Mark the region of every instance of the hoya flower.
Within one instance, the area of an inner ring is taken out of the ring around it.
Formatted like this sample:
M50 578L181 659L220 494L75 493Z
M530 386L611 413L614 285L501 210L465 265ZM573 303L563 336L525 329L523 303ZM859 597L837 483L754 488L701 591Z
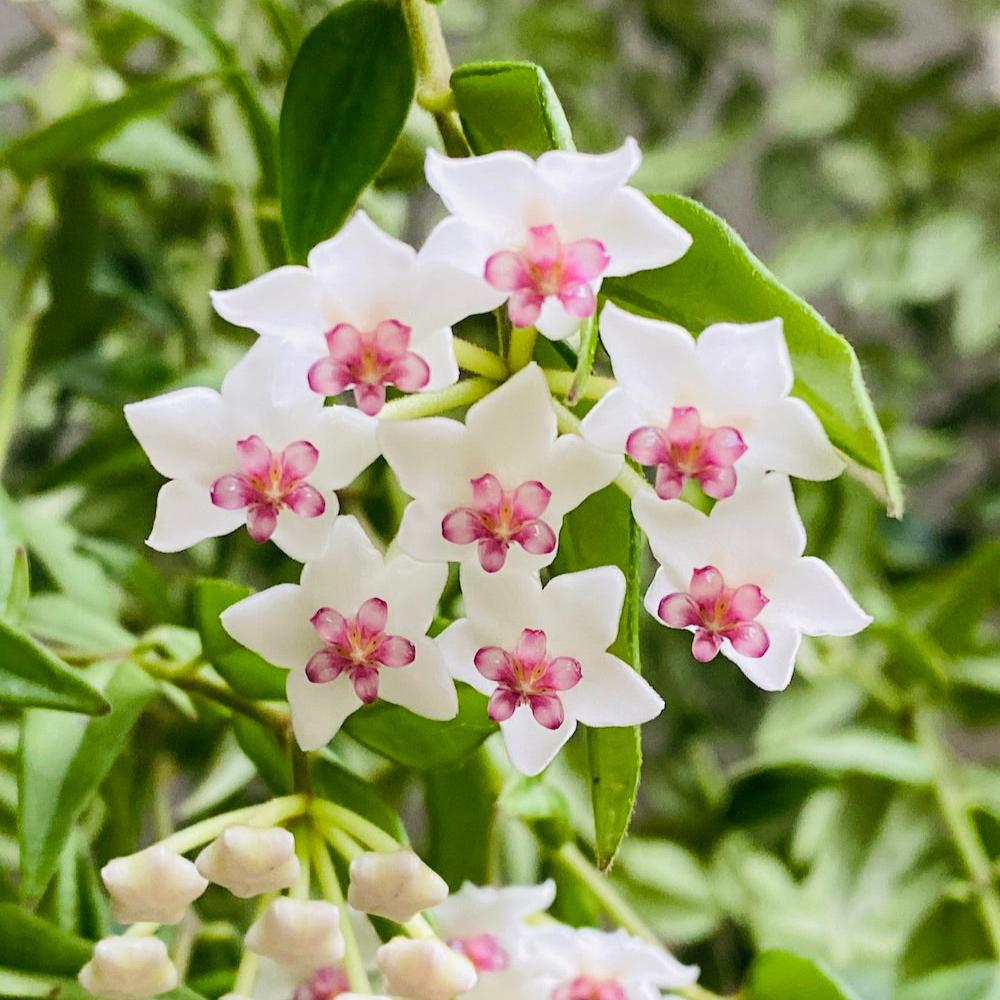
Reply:
M606 933L587 928L577 929L561 926L536 928L528 942L529 959L539 971L534 995L559 1000L660 1000L663 990L691 985L698 978L699 970L696 966L685 966L665 950L634 938L625 932Z
M288 831L277 827L267 828L233 825L226 828L218 838L202 850L195 862L198 872L210 881L222 886L240 898L249 898L260 894L282 890L294 884L300 875L300 864L296 854L294 836Z
M458 375L450 325L477 310L478 287L467 275L444 262L426 262L409 246L385 234L360 210L336 236L316 246L308 255L308 267L286 264L236 289L212 292L213 305L222 318L268 337L291 341L304 347L312 360L308 373L308 386L320 396L333 396L350 389L360 410L376 415L385 401L387 385L406 392L441 389L457 381Z
M81 970L78 977L80 984L91 995L109 1000L144 1000L172 990L178 983L177 971L169 959L165 944L156 937L110 937L99 941L95 946L92 958Z
M305 362L301 352L274 341L257 343L225 377L220 392L201 387L186 388L124 407L130 428L158 471L170 480L160 489L153 529L146 543L158 551L177 552L205 539L227 534L245 524L251 537L260 543L270 539L291 557L301 561L321 553L339 506L335 490L348 485L377 455L374 421L349 407L323 407L323 399L310 391L304 380Z
M696 340L684 329L673 324L635 316L610 303L601 311L601 338L611 358L618 386L601 399L582 422L582 433L589 441L612 452L625 452L639 464L655 468L655 491L664 501L678 497L689 479L697 481L706 495L719 500L730 497L744 478L772 470L807 479L824 480L838 476L844 466L815 414L804 401L789 396L794 379L781 319L745 325L721 323L706 328Z
M385 980L385 987L390 994L397 994L415 1000L450 1000L457 995L467 993L477 984L476 971L471 962L438 939L412 940L397 936L379 948L377 954L377 965Z
M816 557L803 557L806 537L788 478L773 472L742 488L731 500L716 505L709 516L684 503L662 504L648 492L637 493L633 501L634 516L647 535L660 567L645 597L646 609L668 627L689 629L694 635L692 651L696 659L706 663L719 652L734 662L753 683L766 690L783 690L790 681L802 634L849 636L865 628L871 621L827 564Z
M495 308L506 300L511 321L515 327L535 326L547 337L560 340L572 334L596 309L596 294L602 279L671 264L684 254L692 241L688 233L657 209L648 198L626 184L642 160L636 141L630 139L618 150L601 156L561 151L546 152L535 162L520 152L504 151L467 159L449 159L429 149L426 164L427 179L452 214L432 232L420 255L468 270L482 281L482 309Z
M367 852L351 861L348 901L352 907L362 912L387 918L401 924L410 920L418 913L443 901L448 895L448 884L412 851L404 849L392 852Z
M340 926L340 911L336 905L321 900L304 900L280 897L270 903L248 930L245 940L246 947L288 969L308 973L334 964L344 956L345 942Z
M529 776L543 771L574 732L579 721L589 726L629 726L649 721L660 713L664 702L630 665L606 651L617 635L625 593L625 578L617 567L607 566L554 577L544 588L534 574L516 573L491 576L463 568L461 579L467 617L453 623L437 638L453 676L489 696L488 714L501 728L510 758L515 767Z
M113 916L120 923L151 922L161 924L176 924L182 920L189 905L203 894L209 883L191 862L161 845L154 845L133 855L113 859L101 869L101 877L111 897Z
M345 718L362 706L381 698L425 717L439 720L453 718L457 711L457 695L437 647L426 635L448 575L445 567L419 563L403 555L385 560L353 517L345 516L335 522L324 558L305 563L299 584L279 584L228 607L221 616L222 625L236 640L278 666L289 670L287 690L294 732L302 749L313 750L325 745L339 729Z
M404 551L419 560L474 562L491 574L507 566L534 570L553 562L562 518L589 495L610 483L622 467L622 457L607 454L574 435L557 436L556 420L546 382L538 366L531 364L469 409L464 425L456 420L435 417L405 422L381 422L378 442L404 490L415 499L405 509L397 541Z
M331 1000L348 996L350 987L349 979L343 970L331 966L327 966L318 969L305 981L298 986L292 994L290 1000Z

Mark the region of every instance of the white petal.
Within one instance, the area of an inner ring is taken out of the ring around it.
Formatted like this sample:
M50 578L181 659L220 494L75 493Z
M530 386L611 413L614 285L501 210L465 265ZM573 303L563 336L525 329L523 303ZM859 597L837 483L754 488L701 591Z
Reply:
M459 368L455 356L452 329L446 326L435 329L411 342L411 350L422 358L430 367L430 375L428 383L421 391L428 392L438 391L456 383L459 377Z
M395 541L401 550L415 560L431 563L446 563L452 561L473 561L476 557L476 543L465 545L454 544L445 539L442 533L442 521L452 507L420 500L414 500L406 506Z
M844 469L844 463L829 440L817 416L802 399L787 397L769 405L762 411L751 432L744 434L749 448L744 458L765 471L776 471L810 480L827 480L837 477Z
M547 767L576 730L576 720L568 715L562 725L556 730L550 730L538 724L527 706L520 706L509 720L500 724L508 755L514 767L527 776L537 775Z
M322 645L309 619L317 609L310 605L299 585L287 583L274 586L242 600L225 609L220 616L221 623L230 636L274 665L285 668L303 668L308 660Z
M219 315L231 323L252 329L260 334L304 342L313 342L326 331L327 326L319 287L315 277L308 268L288 264L271 271L235 289L211 292L212 304Z
M639 167L642 158L638 143L630 136L619 149L603 154L593 154L556 150L543 153L537 161L537 172L555 192L570 192L584 202L608 198L618 189L622 188Z
M738 666L745 676L758 687L766 691L780 691L787 687L793 675L796 657L801 640L801 632L796 628L779 620L766 620L766 609L759 619L766 627L770 641L768 651L761 657L756 658L744 656L736 652L728 641L723 643L720 652Z
M619 276L672 264L686 253L692 242L690 234L656 207L645 195L632 188L623 188L610 198L605 212L595 222L593 235L603 243L610 258L605 276Z
M485 573L476 566L463 566L459 572L466 614L478 626L495 637L492 641L512 650L524 628L545 629L548 624L542 598L542 586L534 573L505 571L494 574Z
M445 666L441 651L431 639L421 636L409 637L416 647L416 658L410 665L398 668L384 668L379 671L379 696L388 702L399 705L423 717L435 720L446 720L454 718L458 710L458 702L454 683Z
M475 667L474 658L477 651L484 645L490 644L488 640L484 642L484 635L481 629L468 619L460 619L450 625L434 639L440 650L445 666L454 679L465 683L481 693L487 695L491 694L496 686L495 682L488 680Z
M581 425L581 432L584 438L596 446L608 451L619 454L624 452L628 438L632 431L648 423L639 410L633 397L627 389L619 385L600 399L584 418Z
M579 721L589 726L629 726L647 722L659 715L665 706L663 700L638 673L622 660L608 653L590 654L582 664L583 674L580 684L561 695L566 709L574 714Z
M127 423L155 469L168 478L184 478L208 484L233 466L236 455L222 399L218 393L208 388L195 387L182 389L140 402L125 405L124 411Z
M154 523L146 544L157 551L166 552L180 551L208 538L228 534L245 523L245 512L241 510L225 510L212 504L209 486L182 480L173 480L163 485L158 493Z
M873 620L857 603L837 574L822 560L815 557L805 557L798 561L767 593L776 608L785 617L807 635L824 635L845 636L854 635L868 626Z
M321 685L310 682L303 669L289 672L286 689L291 713L293 731L300 748L305 751L315 750L327 744L340 729L345 719L362 706L348 675L343 674L333 681Z
M780 399L790 392L794 377L781 319L776 318L765 322L749 324L719 323L708 327L699 336L697 342L698 357L706 372L711 374L717 384L726 386L728 391L761 403Z
M609 454L576 435L567 434L560 437L554 446L545 479L545 484L552 492L552 500L542 519L556 520L575 508L587 497L610 484L622 469L624 460L621 454Z
M377 435L378 421L349 406L336 405L323 408L307 428L310 438L319 450L319 461L307 480L323 492L347 486L379 456Z
M477 227L465 219L449 215L434 227L420 251L418 258L422 267L449 270L455 275L461 275L463 280L447 289L458 291L460 301L470 310L470 314L491 311L507 299L508 293L495 290L484 279L485 263L489 256L503 246L498 235Z
M378 575L373 585L374 592L388 604L387 632L400 633L411 639L418 635L424 635L433 621L440 598L448 578L448 567L440 563L420 562L403 555L398 555L389 561Z
M566 574L551 578L541 594L546 625L554 643L570 643L574 646L591 646L596 650L604 652L617 638L626 588L625 577L617 566L605 566Z
M383 230L362 210L357 210L336 235L316 245L308 255L309 269L321 270L334 269L341 273L355 272L362 275L369 272L383 272L387 270L406 273L416 260L416 252L411 246L392 237Z
M326 507L324 513L314 518L302 517L286 507L279 512L275 529L271 541L289 557L303 563L323 557L329 544L331 530L339 512L339 501L335 493L325 493Z
M538 332L550 340L558 341L567 339L579 332L583 321L579 318L571 315L566 311L557 297L551 296L545 299L539 316L535 324ZM592 287L599 287L600 282L593 282Z
M633 498L632 505L633 516L647 537L657 562L678 571L689 579L691 568L703 565L711 533L711 528L708 516L680 500L664 501L658 498L652 490L644 489L638 491ZM724 503L732 503L732 498Z
M484 471L468 455L467 430L458 421L438 416L410 421L380 421L377 430L377 443L404 491L412 497L440 502L450 508L470 496L470 480Z
M383 558L357 520L351 516L340 516L333 525L323 558L307 562L302 572L301 581L304 601L311 615L321 607L331 607L346 616L353 615L364 601L374 596L377 583L384 576Z
M271 338L260 338L228 372L222 382L221 395L237 438L251 432L281 440L291 440L301 436L300 425L321 411L324 399L309 388L307 375L309 367L317 355L314 350L288 341Z
M446 940L458 937L466 937L489 933L501 938L518 929L525 919L548 910L555 900L556 890L554 881L550 879L536 886L482 887L466 882L459 891L452 894L432 911L439 925L442 937Z
M644 596L643 603L646 610L659 624L663 624L658 615L658 608L663 598L670 594L677 592L686 592L689 588L691 573L694 567L694 562L691 567L680 569L669 566L661 566L657 571Z
M671 407L681 402L690 403L691 389L701 382L694 339L688 331L674 324L636 316L609 302L602 311L600 321L601 339L611 358L614 374L620 385L648 419L664 424L669 421ZM683 387L686 398L682 401L677 398Z

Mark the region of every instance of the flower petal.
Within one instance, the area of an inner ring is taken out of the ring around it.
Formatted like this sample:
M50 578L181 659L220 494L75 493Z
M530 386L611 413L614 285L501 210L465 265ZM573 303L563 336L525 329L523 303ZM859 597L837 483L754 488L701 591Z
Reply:
M505 565L510 547L507 542L491 537L486 537L479 540L477 547L477 552L480 565L483 570L488 573L495 573L500 571Z
M246 520L247 530L250 536L255 542L262 543L270 540L276 529L278 516L274 507L268 503L254 503L247 509Z
M420 562L399 553L389 560L373 585L371 593L376 593L384 599L388 606L387 632L399 633L411 638L424 635L434 619L439 601L448 578L448 569L446 565Z
M546 634L543 630L526 628L522 630L517 643L515 656L527 668L534 668L543 661L546 655Z
M702 619L697 605L689 594L680 592L674 592L663 598L659 603L656 615L667 625L674 628L687 628L698 624Z
M430 380L430 369L426 361L415 352L407 351L393 366L389 373L389 380L400 390L406 392L414 392L424 389Z
M281 453L282 473L290 480L300 480L306 478L315 470L319 455L318 450L312 442L300 440L287 445Z
M527 776L537 775L551 762L576 729L576 720L568 717L558 729L552 730L540 725L526 708L515 712L511 718L500 724L508 755L514 767Z
M415 648L413 642L400 635L389 635L382 640L375 653L375 659L384 666L391 668L401 668L412 664L415 657Z
M438 391L456 383L459 377L459 369L454 350L454 339L450 327L440 327L419 336L415 335L412 344L412 351L420 356L428 366L429 374L427 383L422 387L422 391Z
M244 510L226 510L212 504L210 487L182 480L173 480L163 485L158 493L154 523L146 544L157 551L166 552L180 551L208 538L227 534L243 525L245 518Z
M792 396L778 401L764 408L749 435L748 443L753 449L752 462L763 470L772 470L806 479L827 480L837 477L844 469L844 462L829 440L817 416L805 402Z
M759 405L779 400L791 391L794 376L785 338L781 318L775 318L764 322L748 324L720 323L709 326L699 336L697 342L697 356L703 368L717 383L742 399L751 400Z
M490 696L487 708L488 717L495 722L504 722L511 718L519 704L519 696L509 688L497 687Z
M690 234L656 207L646 196L632 188L623 188L612 195L602 216L594 222L593 235L602 242L610 259L605 276L618 276L672 264L686 253L692 242Z
M381 421L378 425L378 443L387 461L398 479L400 487L411 497L439 502L449 509L469 502L469 483L471 479L484 473L479 455L471 456L467 444L467 431L460 422L448 418L433 417L412 421Z
M557 730L563 723L565 719L565 712L561 699L556 695L529 695L528 701L532 715L538 724L550 730Z
M235 289L211 292L211 300L216 312L223 318L237 326L247 327L262 335L297 341L301 343L315 343L327 327L319 285L315 276L308 268L288 264L271 271Z
M367 599L377 593L389 600L390 596L383 593L382 583L388 575L384 570L382 557L354 516L339 516L328 530L329 535L327 545L321 557L308 561L302 571L301 582L305 602L310 616L321 607L332 607L342 614L351 614Z
M496 682L486 678L475 668L475 658L478 650L489 643L482 629L475 625L468 619L460 619L447 627L434 641L441 653L443 663L452 677L467 684L484 695L491 695L496 687Z
M384 670L380 672L380 695L383 700L399 705L423 717L441 721L454 718L458 710L458 701L454 683L446 668L442 652L433 640L421 636L414 639L415 657L412 663L400 669Z
M500 646L485 646L477 650L474 657L474 663L477 671L486 679L497 683L510 683L514 678L512 661L509 653Z
M611 452L624 452L627 440L632 431L644 424L644 419L628 391L619 386L600 399L584 418L581 425L581 432L584 438L598 447Z
M622 469L624 462L622 455L609 453L596 447L578 436L566 434L560 437L553 448L544 481L552 496L543 518L556 529L564 515L576 507L588 496L610 484Z
M278 513L277 522L271 541L291 558L302 563L322 557L329 543L331 527L336 521L339 510L339 501L334 493L324 498L325 506L323 513L312 517L303 517L291 510L283 509Z
M458 545L462 545L471 543L487 536L488 532L476 512L470 508L462 507L450 511L443 519L441 525L441 534L448 542Z
M720 650L723 655L736 664L749 680L764 691L776 691L786 689L793 674L796 657L802 636L798 629L781 622L767 621L766 627L770 644L766 653L759 657L749 657L740 653L729 643L724 642Z
M329 644L347 645L349 641L347 620L341 612L335 608L325 606L318 609L311 615L310 620L311 625L322 642Z
M620 569L614 566L604 566L556 576L549 580L542 593L541 600L546 628L549 635L550 651L554 654L567 653L579 648L592 647L602 652L616 640L626 589L625 579Z
M361 703L347 674L343 674L335 680L325 684L313 684L307 677L303 668L289 672L286 688L291 714L293 732L301 749L308 752L325 746L339 730L347 717L361 707Z
M769 596L781 614L808 635L825 635L846 636L856 634L869 625L872 619L857 603L835 572L823 561L815 557L804 557L772 586Z
M558 691L565 691L571 689L579 682L582 675L582 668L580 662L573 657L563 656L557 656L550 661L543 674L542 683L548 688Z
M589 654L582 664L582 678L578 684L561 695L567 711L587 726L628 726L648 722L660 714L665 703L643 678L624 661L608 653Z
M520 544L524 551L532 555L547 556L555 551L558 540L556 533L544 520L535 519L524 523L515 536L513 540Z
M221 625L233 639L274 665L288 669L301 669L322 644L309 620L317 609L309 605L308 599L299 585L289 583L276 585L242 600L225 609L220 616Z
M555 192L572 192L574 198L584 203L608 198L618 189L624 186L640 165L642 157L638 144L634 138L629 137L617 150L601 154L591 154L557 150L547 151L540 156L537 162L537 172Z
M326 500L315 488L307 483L302 483L289 492L285 499L286 506L299 517L314 518L322 515L326 509Z
M447 508L415 499L405 507L396 540L399 547L406 555L418 561L432 563L436 562L447 563L451 561L479 561L474 547L467 548L446 539L442 532L442 524L451 511Z
M382 632L386 624L388 613L388 607L385 601L377 597L373 597L366 600L359 608L356 616L358 625L370 635Z
M525 628L546 628L545 613L542 607L542 588L536 574L512 569L500 575L490 575L481 572L478 567L463 565L460 571L460 579L467 617L486 633L492 636L490 641L511 650Z
M325 494L330 490L340 489L350 484L380 453L376 442L378 422L348 406L330 406L322 409L316 416L306 435L319 449L319 460L309 479L311 484Z
M711 530L708 516L685 503L664 503L647 490L641 490L633 496L632 508L634 517L646 535L658 563L670 570L673 584L668 591L687 590L693 569L704 564L709 548ZM656 615L656 606L649 608L651 614Z

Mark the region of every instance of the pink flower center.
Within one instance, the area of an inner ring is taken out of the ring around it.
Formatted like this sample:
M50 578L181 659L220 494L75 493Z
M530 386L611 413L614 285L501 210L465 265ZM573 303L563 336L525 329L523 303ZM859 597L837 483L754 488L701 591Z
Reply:
M415 659L415 644L401 636L385 634L388 606L384 600L373 596L364 602L353 617L346 617L333 608L322 607L312 616L311 623L326 646L311 656L306 666L308 680L318 684L332 682L342 674L348 675L360 700L368 705L378 698L380 668L404 668Z
M292 1000L330 1000L350 991L350 983L345 973L340 970L327 966L316 971L307 982L300 985L293 993Z
M557 987L552 994L551 1000L627 1000L627 995L624 989L619 983L612 980L598 980L588 976L580 976Z
M473 499L472 505L453 509L442 519L442 536L454 544L478 543L478 554L481 566L486 572L495 573L504 566L511 542L516 542L527 552L537 555L550 554L555 548L557 539L554 530L541 518L551 499L551 492L540 481L528 481L511 490L505 490L495 475L489 473L471 480Z
M479 648L474 659L475 667L482 676L498 684L488 703L488 717L497 722L509 720L519 706L528 705L536 721L545 728L555 730L561 726L565 717L563 705L557 692L570 690L580 682L583 670L578 660L568 656L548 657L547 652L547 637L543 630L524 629L513 654L496 645Z
M250 536L257 542L267 541L274 533L279 513L285 506L302 517L312 518L322 515L326 508L326 501L320 492L305 480L317 466L319 451L310 441L302 440L291 443L277 456L257 434L236 442L240 472L228 473L216 479L211 488L211 497L213 505L230 510L247 508L247 526Z
M595 239L582 239L562 244L553 224L529 228L527 243L521 249L500 251L490 256L485 265L484 278L495 289L509 293L508 310L511 322L516 327L529 327L536 323L546 299L555 295L569 315L582 319L592 315L596 307L595 293L590 283L602 274L610 262L605 246Z
M497 938L490 934L485 933L464 938L454 938L448 942L450 947L462 954L471 961L478 972L496 972L505 970L509 967L510 961L508 954L501 946Z
M747 447L739 431L732 427L709 428L703 425L697 407L673 407L669 424L665 427L644 426L632 431L627 440L626 451L638 463L645 466L656 466L655 490L661 499L674 499L681 494L686 478L696 479L706 495L715 499L725 499L735 492L737 480L734 464L746 451Z
M325 334L328 356L316 361L308 372L309 385L316 392L326 396L333 396L353 387L356 405L367 415L376 415L385 403L387 384L407 392L417 391L428 385L430 370L427 361L409 349L411 328L394 319L380 322L372 331L361 331L348 323L340 323Z
M670 627L696 629L691 653L701 662L708 662L716 656L724 639L729 640L736 652L748 657L759 658L769 649L769 638L766 631L755 619L769 601L756 584L745 584L735 588L727 587L720 571L712 565L693 570L689 593L677 592L665 596L658 606L658 616Z

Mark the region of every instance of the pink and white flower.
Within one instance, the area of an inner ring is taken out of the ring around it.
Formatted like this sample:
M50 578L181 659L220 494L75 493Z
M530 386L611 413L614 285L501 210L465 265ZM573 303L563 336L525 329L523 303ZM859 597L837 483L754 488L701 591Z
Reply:
M235 289L212 292L213 305L220 316L237 325L247 327L266 337L291 341L308 350L312 363L308 370L308 385L320 396L334 396L351 389L358 407L368 415L380 412L389 385L405 392L438 390L458 381L458 370L452 344L451 324L478 310L478 284L448 263L425 261L408 245L390 237L359 210L336 236L316 246L308 255L308 267L286 264Z
M660 567L645 597L646 610L668 627L685 628L694 633L693 656L704 663L720 652L736 664L753 683L766 690L784 690L791 678L802 635L854 635L872 622L830 567L817 557L803 557L806 537L788 478L772 472L746 485L730 500L716 505L708 516L685 503L663 504L646 490L633 497L633 516L646 533Z
M529 776L542 772L573 734L579 721L589 726L630 726L649 721L660 713L664 702L634 669L606 650L617 637L626 584L619 568L607 566L555 577L543 588L536 575L523 572L487 575L463 566L461 579L467 617L452 623L437 639L451 675L489 696L488 715L500 724L510 759L516 768Z
M644 195L626 184L642 160L637 143L630 138L618 151L599 155L560 151L545 152L536 162L520 152L504 151L467 159L450 159L430 149L425 163L428 182L452 213L431 234L420 255L465 269L481 280L482 309L492 309L506 301L513 326L534 327L551 339L564 339L576 331L582 320L595 313L597 292L604 277L619 276L672 263L684 254L692 241L688 233L661 212Z
M718 500L730 497L747 479L772 470L806 479L825 480L839 475L844 466L815 414L803 400L791 396L793 373L780 319L746 325L719 323L706 328L696 340L680 326L636 316L609 303L602 311L600 323L601 338L611 358L618 386L601 399L582 422L583 436L608 451L625 452L641 465L655 468L655 490L662 500L678 498L689 478L698 482L706 495Z
M591 493L609 484L622 467L622 456L611 456L574 435L557 436L556 420L545 379L536 365L530 365L469 409L464 424L446 417L379 424L379 443L403 490L415 499L405 509L397 541L402 549L418 560L473 563L492 573L507 567L534 570L553 562L563 517Z
M124 407L127 422L156 470L170 480L159 490L155 520L147 544L161 552L180 551L208 538L227 534L244 525L255 542L271 540L292 558L303 561L321 554L339 507L335 491L347 485L376 458L375 421L348 407L326 407L305 383L306 358L299 351L274 341L257 343L224 378L220 392L204 387L185 388Z
M556 926L537 928L528 939L528 958L539 970L532 995L557 1000L661 1000L663 990L688 986L698 980L699 967L684 965L668 952L631 936L624 931L606 933L588 928L578 929Z
M295 735L303 750L314 750L328 743L351 713L379 698L431 719L448 720L457 713L457 695L436 644L426 636L448 575L444 566L419 563L403 555L385 561L353 516L344 516L335 522L325 556L305 564L299 584L278 584L231 606L222 613L221 622L232 637L279 667L288 669L287 692Z

